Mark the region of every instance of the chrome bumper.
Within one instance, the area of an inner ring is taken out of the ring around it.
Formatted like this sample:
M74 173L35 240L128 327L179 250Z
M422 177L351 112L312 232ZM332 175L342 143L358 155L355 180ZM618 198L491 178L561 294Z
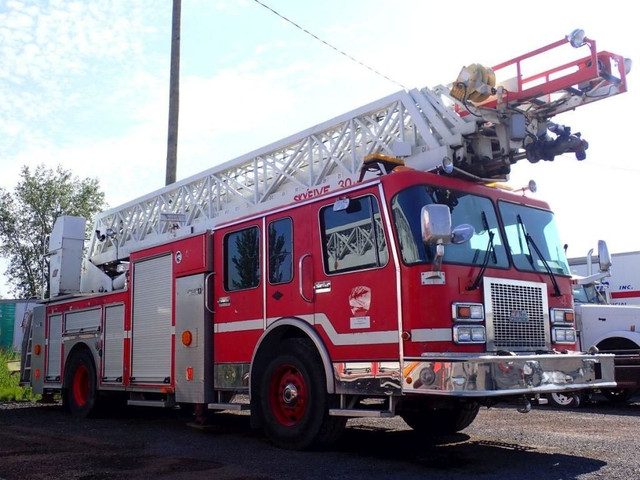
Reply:
M616 386L614 374L614 355L597 354L570 353L568 354L554 354L499 356L480 355L475 357L450 355L421 357L412 359L405 359L402 377L402 389L404 394L429 394L474 397L501 396L571 391L575 390L599 388L610 388Z

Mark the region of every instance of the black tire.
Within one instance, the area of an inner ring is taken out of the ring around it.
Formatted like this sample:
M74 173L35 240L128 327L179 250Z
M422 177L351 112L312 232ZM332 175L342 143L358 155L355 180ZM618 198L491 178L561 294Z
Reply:
M582 404L580 394L571 392L566 394L562 393L555 393L549 394L548 399L550 404L556 407L561 408L577 408Z
M636 391L632 389L617 388L613 389L603 389L601 392L609 402L617 404L624 403L631 399L630 398L634 396L635 392Z
M343 431L346 424L346 418L329 416L329 409L333 399L327 393L323 365L313 343L305 339L290 339L282 342L278 349L279 353L268 363L259 382L259 399L264 429L268 438L278 447L293 450L300 450L312 447L326 447L335 442Z
M64 407L74 416L81 418L93 415L97 412L98 402L97 380L96 371L93 359L90 353L86 350L82 350L73 354L66 367L64 384L65 386L63 398Z
M414 431L431 436L436 436L452 434L461 431L470 425L476 417L479 411L479 403L471 401L466 401L458 403L451 408L435 408L427 402L411 402L408 408L404 408L400 411L400 415L403 419Z

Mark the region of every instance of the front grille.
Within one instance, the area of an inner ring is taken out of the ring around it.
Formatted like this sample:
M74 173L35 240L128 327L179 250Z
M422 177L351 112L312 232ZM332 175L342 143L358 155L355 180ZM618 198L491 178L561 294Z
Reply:
M522 351L546 349L550 349L550 340L546 330L548 314L547 289L545 283L540 283L490 278L485 278L484 285L485 304L487 316L488 344L489 350L507 350Z

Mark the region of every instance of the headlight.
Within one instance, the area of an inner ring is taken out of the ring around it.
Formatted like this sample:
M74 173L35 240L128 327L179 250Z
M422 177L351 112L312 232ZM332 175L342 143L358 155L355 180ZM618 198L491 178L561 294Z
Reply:
M466 326L458 325L453 327L454 339L455 343L460 344L471 344L486 343L486 332L484 326Z
M570 309L562 309L552 308L550 317L552 324L565 324L565 325L574 323L574 311Z
M575 344L577 339L576 330L572 328L552 328L552 342L560 344Z
M452 308L452 315L454 322L460 321L465 322L478 322L484 320L484 309L482 304L472 303L453 303Z

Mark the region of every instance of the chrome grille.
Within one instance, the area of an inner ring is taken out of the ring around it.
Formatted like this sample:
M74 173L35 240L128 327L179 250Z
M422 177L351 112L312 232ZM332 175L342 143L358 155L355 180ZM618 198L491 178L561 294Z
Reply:
M547 284L540 283L490 278L485 278L484 283L485 306L487 315L488 350L506 350L521 351L545 349L550 349L550 339L547 331L548 319Z

